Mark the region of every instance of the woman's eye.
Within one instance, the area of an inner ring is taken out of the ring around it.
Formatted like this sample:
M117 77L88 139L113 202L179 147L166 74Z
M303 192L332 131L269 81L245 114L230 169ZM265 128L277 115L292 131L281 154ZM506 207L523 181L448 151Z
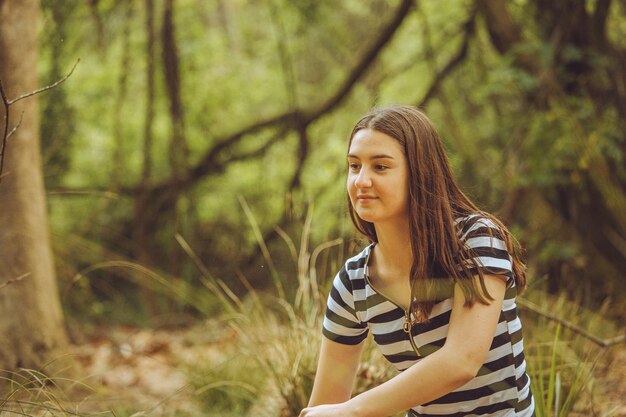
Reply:
M358 171L360 169L360 165L356 163L349 163L349 169L352 171Z
M378 164L375 167L375 169L380 171L388 169L388 167L384 165Z

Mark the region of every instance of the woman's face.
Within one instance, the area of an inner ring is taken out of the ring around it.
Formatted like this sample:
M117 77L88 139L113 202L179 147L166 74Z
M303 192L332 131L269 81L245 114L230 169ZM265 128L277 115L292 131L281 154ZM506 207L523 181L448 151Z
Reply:
M351 204L358 215L362 220L377 224L393 221L406 221L408 214L408 170L406 158L401 145L399 141L381 132L371 129L363 129L356 132L353 137L348 154L348 169L347 188Z

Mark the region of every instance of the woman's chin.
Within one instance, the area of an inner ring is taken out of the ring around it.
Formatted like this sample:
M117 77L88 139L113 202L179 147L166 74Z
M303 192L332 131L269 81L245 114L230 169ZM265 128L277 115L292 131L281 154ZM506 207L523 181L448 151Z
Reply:
M357 212L359 218L364 221L371 223L374 223L376 220L376 216L374 216L370 213L359 213Z

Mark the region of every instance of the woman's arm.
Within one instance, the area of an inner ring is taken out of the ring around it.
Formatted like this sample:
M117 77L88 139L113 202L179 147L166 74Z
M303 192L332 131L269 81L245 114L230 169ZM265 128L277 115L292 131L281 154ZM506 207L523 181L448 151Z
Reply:
M364 346L364 342L354 345L346 345L335 342L323 336L322 340L318 365L312 392L308 406L310 407L322 404L333 404L342 403L350 399L358 367L361 352Z
M476 376L488 353L497 327L506 286L504 276L484 276L485 287L494 299L488 306L478 302L470 308L464 306L465 298L460 288L456 285L452 312L446 342L443 347L388 381L341 404L316 407L303 410L300 417L324 417L357 416L362 417L387 416L436 399L463 385Z

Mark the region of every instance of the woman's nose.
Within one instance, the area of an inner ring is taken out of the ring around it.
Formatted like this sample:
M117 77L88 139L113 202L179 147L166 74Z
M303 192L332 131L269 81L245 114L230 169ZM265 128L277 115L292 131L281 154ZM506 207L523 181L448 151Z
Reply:
M359 188L366 188L371 186L372 184L371 177L367 169L362 168L355 179L355 185Z

